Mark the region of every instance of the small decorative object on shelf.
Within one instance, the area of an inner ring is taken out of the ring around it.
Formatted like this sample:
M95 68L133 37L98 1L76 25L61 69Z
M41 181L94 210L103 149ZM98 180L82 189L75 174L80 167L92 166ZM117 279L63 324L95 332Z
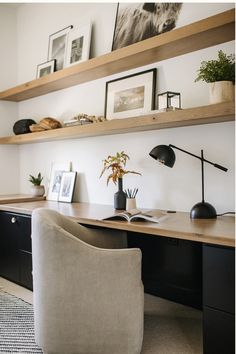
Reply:
M218 53L218 59L216 60L202 61L200 67L198 71L198 75L195 81L196 82L201 80L209 83L209 103L212 104L228 101L234 100L234 95L235 73L235 54L226 55L221 49Z
M45 189L43 185L41 185L41 183L43 179L40 172L39 172L37 177L35 177L31 175L30 176L29 183L30 181L33 185L31 187L31 194L34 196L43 196L45 192Z
M34 120L30 119L23 119L16 121L13 127L13 131L16 135L30 133L30 126L37 123Z
M166 91L166 92L158 94L158 110L165 111L173 110L177 109L181 109L181 97L180 93L176 92Z
M41 119L39 123L37 124L33 124L29 127L31 131L31 132L35 132L54 129L60 128L62 127L60 122L59 121L55 119L50 117L46 117L46 118Z
M125 170L126 162L130 159L128 155L123 151L121 153L117 152L115 156L113 156L109 155L103 162L103 169L100 175L100 177L103 175L106 170L112 170L107 179L107 186L110 180L116 185L118 181L118 192L115 193L114 198L114 208L120 210L125 210L126 208L126 194L123 190L123 176L129 173L141 175L139 172Z
M105 117L101 116L94 116L96 115L91 116L83 113L81 113L71 119L65 120L63 123L65 127L69 126L80 125L88 124L105 121L106 119Z

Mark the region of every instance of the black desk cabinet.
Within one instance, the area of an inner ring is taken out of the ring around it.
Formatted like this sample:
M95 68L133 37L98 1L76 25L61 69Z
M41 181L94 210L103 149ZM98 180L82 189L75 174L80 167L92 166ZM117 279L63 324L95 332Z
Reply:
M203 247L203 330L204 354L235 354L235 320L234 318L235 308L235 252L234 248L224 247L213 245L208 245L204 244Z
M0 276L17 283L32 290L32 261L31 238L31 217L27 215L8 212L0 212Z

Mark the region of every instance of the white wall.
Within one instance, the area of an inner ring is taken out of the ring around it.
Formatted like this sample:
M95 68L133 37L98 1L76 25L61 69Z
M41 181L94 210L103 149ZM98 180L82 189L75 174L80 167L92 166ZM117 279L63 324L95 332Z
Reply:
M206 166L206 200L210 202L221 212L234 209L234 123L223 123L136 133L70 140L21 146L19 159L20 165L20 190L25 193L29 192L28 175L40 171L45 177L45 183L49 178L52 161L72 161L73 169L79 172L75 193L76 201L112 204L116 187L112 185L106 186L106 179L99 179L103 159L108 155L123 150L130 155L131 159L127 167L141 172L142 176L126 176L124 181L125 187L139 187L137 202L139 207L156 208L164 208L189 211L192 205L201 199L201 178L199 161L177 151L177 161L173 169L166 168L158 164L147 155L155 145L172 143L196 154L203 148L207 158L229 168L229 172L225 173L210 166ZM234 50L234 41L222 45L206 49L123 73L19 103L19 118L32 118L39 121L42 117L50 116L63 120L81 112L99 115L104 113L105 85L106 81L132 73L156 67L158 71L157 82L157 92L168 90L181 92L183 108L208 104L208 93L207 84L194 82L201 60L215 58L219 49L231 54ZM18 84L35 78L37 64L47 60L48 35L70 24L76 25L89 19L93 22L92 56L97 56L110 51L117 4L79 3L77 4L23 4L18 9ZM184 3L178 26L183 25L231 8L234 4L188 4Z
M17 52L16 29L17 24L16 19L16 8L12 6L0 4L0 46L1 50L0 61L0 90L4 90L17 84ZM0 164L1 168L0 179L0 194L10 194L19 192L19 149L15 146L0 146ZM18 104L0 101L0 136L4 136L12 134L12 128L13 124L18 118Z

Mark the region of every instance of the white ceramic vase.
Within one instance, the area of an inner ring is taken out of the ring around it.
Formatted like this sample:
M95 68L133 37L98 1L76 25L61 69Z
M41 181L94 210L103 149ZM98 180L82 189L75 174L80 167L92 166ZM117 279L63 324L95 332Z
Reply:
M234 86L232 82L230 81L216 81L218 82L209 83L209 102L210 104L214 104L229 101L233 101L234 99Z
M31 187L31 195L35 197L39 197L44 195L45 191L45 189L43 185L34 185L32 186Z

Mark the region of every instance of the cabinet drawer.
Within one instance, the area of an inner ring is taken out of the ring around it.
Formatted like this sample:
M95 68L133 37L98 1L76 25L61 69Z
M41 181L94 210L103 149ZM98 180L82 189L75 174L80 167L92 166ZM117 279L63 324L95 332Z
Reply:
M15 236L17 240L17 248L30 252L31 252L31 217L27 215L22 214L18 214L7 212L3 212L5 213L1 213L1 226L4 232L6 237L10 237Z
M235 354L235 328L234 315L226 313L222 311L204 307L203 310L203 338L204 354Z
M230 313L234 313L235 293L235 258L235 252L233 248L224 247L216 246L204 245L203 248L203 304L213 308L222 310Z
M31 290L33 290L32 268L32 254L28 252L22 251L20 249L19 253L20 263L20 284L30 289Z

